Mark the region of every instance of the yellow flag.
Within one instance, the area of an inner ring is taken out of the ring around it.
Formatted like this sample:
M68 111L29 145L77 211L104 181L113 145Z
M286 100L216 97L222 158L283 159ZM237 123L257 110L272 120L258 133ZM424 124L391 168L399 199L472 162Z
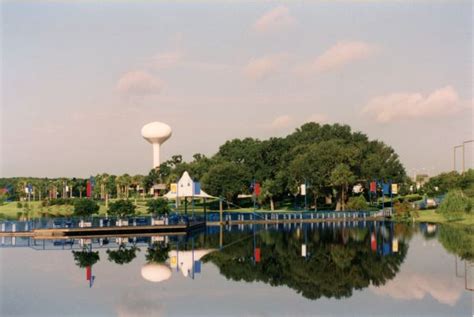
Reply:
M392 184L392 194L398 194L398 184Z
M177 193L177 187L178 187L176 183L172 183L171 186L171 193Z

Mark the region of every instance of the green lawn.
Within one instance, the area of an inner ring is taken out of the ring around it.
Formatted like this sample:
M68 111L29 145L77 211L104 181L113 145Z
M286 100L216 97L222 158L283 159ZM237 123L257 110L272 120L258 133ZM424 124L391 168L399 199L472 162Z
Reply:
M415 221L420 222L444 223L448 223L464 225L470 226L474 225L474 214L465 214L462 219L454 221L449 221L440 214L438 212L437 214L435 210L420 210L419 213L419 217L415 217Z

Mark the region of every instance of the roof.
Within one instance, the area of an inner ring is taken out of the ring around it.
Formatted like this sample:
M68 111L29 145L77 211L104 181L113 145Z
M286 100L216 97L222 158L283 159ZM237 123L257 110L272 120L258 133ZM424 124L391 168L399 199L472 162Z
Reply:
M180 179L177 184L177 186L171 186L171 190L166 194L165 193L164 197L171 200L175 200L177 198L181 198L192 197L197 199L206 198L216 198L203 191L200 187L199 183L195 183L192 179L187 171L185 171Z

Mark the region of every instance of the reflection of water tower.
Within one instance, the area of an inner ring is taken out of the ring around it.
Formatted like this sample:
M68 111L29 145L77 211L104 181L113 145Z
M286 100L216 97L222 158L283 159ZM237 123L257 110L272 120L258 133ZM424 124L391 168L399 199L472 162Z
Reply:
M172 130L170 126L164 123L160 122L154 122L147 124L142 128L141 133L144 139L153 145L153 168L156 168L160 166L160 147L164 142L170 138L172 134Z

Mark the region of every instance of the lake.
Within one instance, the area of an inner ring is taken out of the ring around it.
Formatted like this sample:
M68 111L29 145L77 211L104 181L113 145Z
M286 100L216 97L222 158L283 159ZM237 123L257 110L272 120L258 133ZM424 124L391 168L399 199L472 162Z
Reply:
M397 224L389 222L360 222L352 225L312 223L302 224L215 226L183 236L126 237L86 240L34 240L30 238L2 238L0 252L1 269L0 308L1 316L228 316L316 316L320 315L353 316L419 316L471 316L473 304L474 272L472 240L473 231L469 228L423 224Z

